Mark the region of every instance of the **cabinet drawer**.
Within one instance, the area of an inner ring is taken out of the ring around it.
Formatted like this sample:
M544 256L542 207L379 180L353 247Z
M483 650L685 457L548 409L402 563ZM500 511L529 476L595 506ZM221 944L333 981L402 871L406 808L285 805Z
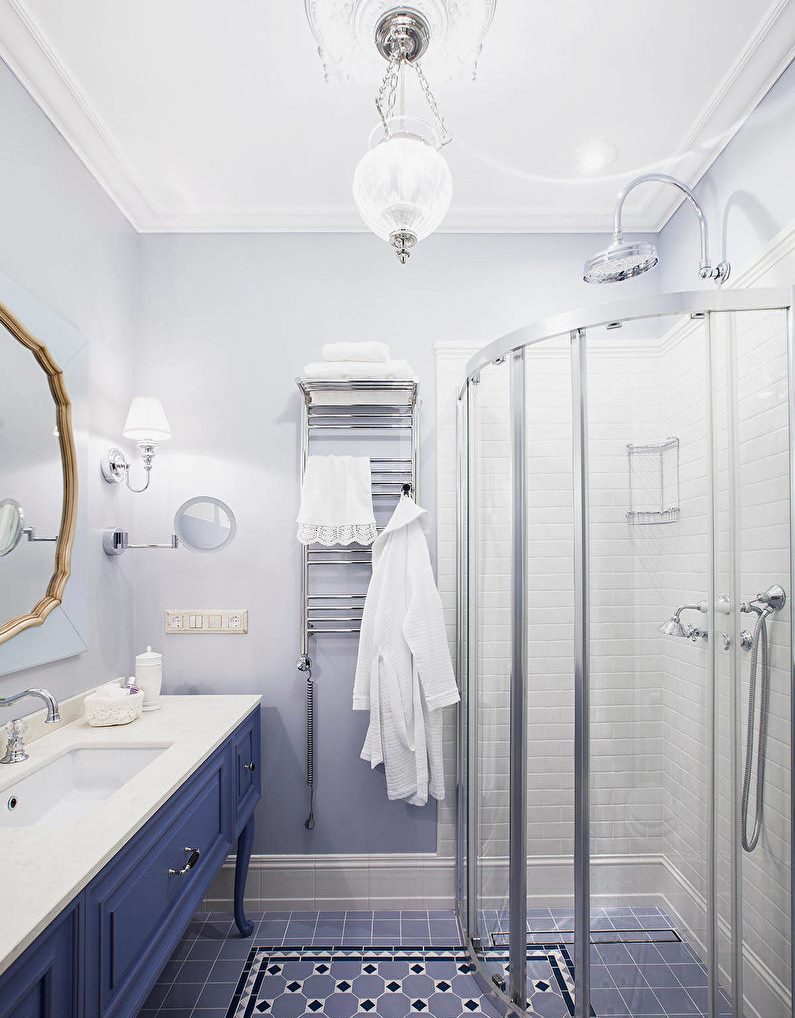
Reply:
M238 835L248 819L261 794L260 739L260 710L258 707L236 731L233 738L233 762L235 777L233 782L234 792L234 837Z
M96 966L93 993L87 1003L87 1016L135 1016L148 990L148 974L163 964L229 849L228 752L224 749L215 755L159 812L87 889L87 942L95 951L86 964Z
M81 913L81 899L76 899L0 978L0 1018L82 1018L81 988L82 968L80 964L79 942Z

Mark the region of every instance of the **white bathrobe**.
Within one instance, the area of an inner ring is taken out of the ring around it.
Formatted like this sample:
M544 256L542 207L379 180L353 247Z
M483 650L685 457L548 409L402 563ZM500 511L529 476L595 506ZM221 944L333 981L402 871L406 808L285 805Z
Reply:
M444 798L442 750L442 708L460 701L450 657L440 597L434 581L426 538L430 525L429 514L409 498L402 497L388 525L373 544L373 572L364 608L353 697L354 710L370 710L370 722L361 755L374 768L383 762L389 800L407 799L413 805L424 805L430 795L439 800Z

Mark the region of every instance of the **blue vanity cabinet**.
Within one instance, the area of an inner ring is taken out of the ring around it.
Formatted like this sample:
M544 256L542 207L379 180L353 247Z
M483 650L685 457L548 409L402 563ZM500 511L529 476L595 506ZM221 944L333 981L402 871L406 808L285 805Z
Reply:
M81 938L80 924L82 920L81 898L78 898L43 932L14 965L0 977L0 1018L76 1018L83 1014Z
M86 1015L120 1018L136 1015L150 988L149 974L161 970L231 847L230 755L227 745L222 747L196 772L92 882L86 892Z
M234 818L234 836L238 837L248 821L254 808L261 795L260 744L260 715L259 710L253 714L238 728L233 737L234 773L235 777Z
M258 706L180 787L0 978L0 1018L135 1018L236 839L235 919L243 935L249 935L253 927L244 914L243 896L254 832L253 811L260 797L260 710Z

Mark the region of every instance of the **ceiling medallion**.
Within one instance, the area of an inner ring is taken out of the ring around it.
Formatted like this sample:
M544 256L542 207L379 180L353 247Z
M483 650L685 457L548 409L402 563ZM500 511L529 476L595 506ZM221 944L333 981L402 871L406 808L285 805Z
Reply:
M372 46L379 23L399 6L395 0L304 0L307 18L315 38L328 81L368 81L377 68L378 51ZM494 15L496 0L408 0L399 7L410 14L419 16L428 27L427 54L437 80L474 79L484 39Z
M452 0L418 0L398 7L390 0L305 0L307 16L317 41L327 80L354 80L361 50L388 63L375 100L380 122L371 134L370 147L354 170L353 198L365 224L378 236L390 243L402 265L407 262L415 245L440 227L452 201L452 174L440 150L451 138L419 60L431 52L449 78L461 77L465 67L473 79L483 39L492 18L495 0L460 2ZM430 114L430 122L406 115L406 78L412 71Z

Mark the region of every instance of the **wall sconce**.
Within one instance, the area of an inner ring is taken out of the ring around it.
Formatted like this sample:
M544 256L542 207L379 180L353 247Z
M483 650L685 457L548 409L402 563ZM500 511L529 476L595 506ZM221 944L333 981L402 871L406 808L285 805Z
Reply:
M171 439L171 431L161 403L153 397L136 396L132 400L123 431L125 438L136 440L146 473L146 480L143 487L137 488L131 486L129 476L130 464L122 451L115 447L111 447L101 463L102 476L109 483L120 483L124 480L131 491L138 493L145 491L149 487L152 464L157 448L157 442Z

